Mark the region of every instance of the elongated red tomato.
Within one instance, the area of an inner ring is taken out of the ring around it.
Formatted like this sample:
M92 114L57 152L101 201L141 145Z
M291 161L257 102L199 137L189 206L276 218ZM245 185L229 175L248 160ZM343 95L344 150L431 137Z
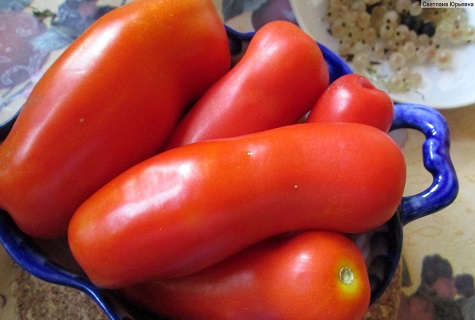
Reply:
M307 122L353 122L367 124L388 132L392 122L394 114L394 108L392 100L388 93L375 87L367 78L357 74L347 74L335 80L322 94L313 107L307 119Z
M207 0L138 0L116 9L102 17L74 42L46 73L33 90L10 134L0 147L0 207L8 211L21 229L32 236L46 238L65 236L70 218L80 204L104 184L131 166L157 153L180 118L184 110L230 69L230 54L225 29L211 1Z
M290 237L282 237L266 240L200 272L181 278L151 282L123 289L122 293L134 303L170 319L196 320L201 319L238 320L249 319L324 320L361 320L369 307L370 286L364 260L357 246L350 240L341 234L325 231L309 231Z
M304 229L325 229L343 232L363 232L385 223L395 212L401 199L405 181L405 162L401 150L387 134L370 126L352 123L310 123L289 126L233 138L200 142L166 151L131 168L109 183L82 204L72 218L69 231L69 243L74 256L93 282L102 287L118 287L154 279L161 279L187 275L209 266L252 244L279 233Z
M255 33L243 57L233 69L217 82L203 95L179 124L167 144L166 149L194 142L218 138L226 138L264 130L295 123L310 110L329 83L329 71L322 54L316 42L296 25L286 21L274 21L268 23Z

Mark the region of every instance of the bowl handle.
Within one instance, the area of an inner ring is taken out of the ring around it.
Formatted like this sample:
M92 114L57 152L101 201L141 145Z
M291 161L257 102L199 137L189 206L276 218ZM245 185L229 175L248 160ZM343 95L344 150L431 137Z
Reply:
M444 208L454 201L458 193L458 180L449 154L450 144L450 134L448 126L443 116L435 109L427 106L415 104L395 104L395 112L393 122L390 131L402 128L414 129L419 131L424 134L425 138L422 148L423 163L425 168L433 176L433 182L427 189L415 195L403 197L399 209L399 213L402 224L405 225L414 220L425 216L431 214Z

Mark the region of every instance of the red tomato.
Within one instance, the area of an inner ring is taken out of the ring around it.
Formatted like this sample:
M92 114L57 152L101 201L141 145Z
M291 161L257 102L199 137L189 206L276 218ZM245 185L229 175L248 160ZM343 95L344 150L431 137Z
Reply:
M134 303L167 318L188 320L203 319L263 319L310 320L320 319L331 320L350 320L362 319L368 309L370 298L370 286L364 259L357 246L346 237L338 233L322 231L308 231L289 238L285 237L273 238L258 244L202 271L183 278L152 282L123 289L122 293Z
M394 214L401 200L405 182L405 161L401 150L387 134L370 126L352 123L311 123L293 125L233 138L200 142L169 150L131 168L102 188L81 205L71 221L69 232L69 244L76 259L94 283L103 287L119 287L153 279L161 279L187 275L209 266L252 244L274 235L290 231L306 229L324 229L345 232L363 232L384 224Z
M389 95L384 91L378 89L366 78L357 74L347 74L337 79L325 90L312 109L307 119L307 122L354 122L367 124L388 132L392 122L394 114L394 108L393 103Z
M264 130L295 123L310 110L329 83L329 71L320 49L314 40L294 24L284 21L273 21L261 28L252 39L242 59L239 63L204 94L180 123L167 144L166 149L199 141L218 138L225 138Z
M212 2L200 0L142 0L129 3L110 12L98 20L69 47L45 74L34 88L8 137L0 147L0 207L9 212L19 227L29 235L44 238L65 236L70 218L79 205L104 184L131 166L157 153L182 115L183 111L229 70L230 54L225 29Z

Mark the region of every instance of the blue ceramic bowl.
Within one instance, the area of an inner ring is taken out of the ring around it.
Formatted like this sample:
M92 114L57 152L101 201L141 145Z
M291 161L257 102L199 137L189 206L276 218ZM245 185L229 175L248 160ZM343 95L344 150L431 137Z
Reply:
M410 104L396 104L392 129L409 128L422 132L426 138L422 148L422 155L425 168L433 175L433 183L424 191L418 194L403 198L398 210L391 220L383 226L370 232L353 236L356 243L370 248L366 261L372 288L371 302L376 301L388 286L399 262L402 248L403 226L414 220L436 212L449 205L456 197L458 190L457 178L449 154L449 132L447 124L439 112L430 107ZM75 263L65 243L51 243L34 240L20 231L5 211L0 211L0 241L12 258L29 273L45 281L78 289L89 295L104 311L112 319L158 319L156 317L136 308L120 297L116 291L99 289L93 284ZM352 71L338 56L321 44L320 46L330 71L332 81ZM233 55L239 56L255 33L240 33L227 27L230 48ZM15 119L13 118L0 124L0 140L7 135Z

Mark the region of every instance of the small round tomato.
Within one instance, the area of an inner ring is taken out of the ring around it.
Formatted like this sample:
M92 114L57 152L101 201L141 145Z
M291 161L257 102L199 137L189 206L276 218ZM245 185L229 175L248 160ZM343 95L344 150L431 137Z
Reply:
M347 74L334 81L322 94L312 109L307 119L307 122L354 122L371 125L386 132L389 130L394 116L394 106L391 98L385 91L378 89L366 78L357 74Z

